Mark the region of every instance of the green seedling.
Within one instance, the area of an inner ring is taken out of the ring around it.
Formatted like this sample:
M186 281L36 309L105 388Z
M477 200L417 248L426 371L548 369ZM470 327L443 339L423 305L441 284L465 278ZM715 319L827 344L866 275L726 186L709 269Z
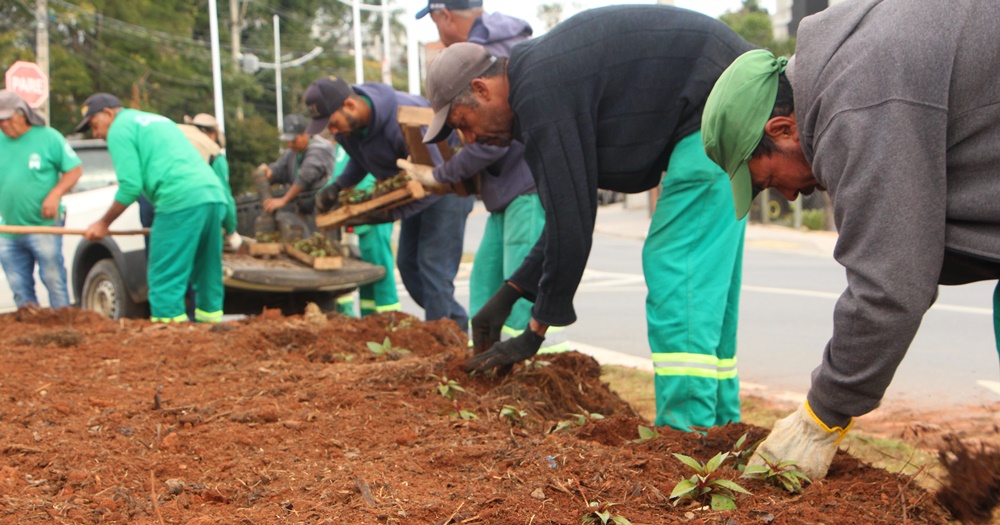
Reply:
M753 454L760 442L750 445L747 444L747 434L743 434L733 446L730 452L731 457L733 457L735 462L734 467L738 471L743 472L749 459Z
M763 453L758 453L766 465L752 465L745 468L742 478L757 479L775 486L779 486L792 493L801 493L803 482L810 483L810 478L800 471L794 461L783 461L779 462L774 460Z
M501 409L499 413L500 418L506 420L509 424L513 425L522 423L524 418L528 415L528 412L524 411L513 405L504 405Z
M583 414L570 414L570 419L558 422L554 429L549 433L554 433L568 428L584 426L588 420L600 420L604 419L604 416L598 413L590 413L580 407Z
M631 441L634 443L640 443L660 437L659 432L654 428L645 427L640 425L638 429L639 438Z
M674 506L683 501L691 500L703 503L708 503L713 510L736 510L735 498L737 493L750 494L749 492L733 481L718 477L720 467L729 456L729 452L721 452L704 464L690 457L675 453L673 456L694 471L695 475L678 483L674 488L669 498L674 501Z
M609 524L622 525L632 525L628 519L622 516L612 514L610 508L614 506L614 503L602 503L597 501L589 502L582 521L582 525L605 525Z
M385 356L390 359L398 359L401 355L410 354L411 352L406 349L393 347L389 338L387 336L381 344L376 342L368 342L367 345L368 349L377 356Z
M449 400L455 400L459 392L464 393L465 391L457 381L449 379L446 377L441 377L431 374L431 377L437 380L439 382L436 386L439 394Z

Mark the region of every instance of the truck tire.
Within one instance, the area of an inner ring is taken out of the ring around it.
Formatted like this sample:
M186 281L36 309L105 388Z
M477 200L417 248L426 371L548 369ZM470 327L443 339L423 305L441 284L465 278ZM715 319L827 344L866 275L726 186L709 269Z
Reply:
M80 303L81 308L93 311L111 319L116 320L123 318L139 318L147 316L144 305L134 302L129 294L119 269L113 259L107 258L99 261L90 269L84 282Z

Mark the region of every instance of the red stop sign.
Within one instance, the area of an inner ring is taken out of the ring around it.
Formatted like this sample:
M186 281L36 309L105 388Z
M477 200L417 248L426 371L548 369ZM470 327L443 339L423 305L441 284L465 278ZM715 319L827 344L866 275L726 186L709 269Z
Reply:
M11 67L7 69L5 77L6 89L14 92L21 96L31 108L39 108L49 96L48 78L38 65L32 62L22 61L17 61Z

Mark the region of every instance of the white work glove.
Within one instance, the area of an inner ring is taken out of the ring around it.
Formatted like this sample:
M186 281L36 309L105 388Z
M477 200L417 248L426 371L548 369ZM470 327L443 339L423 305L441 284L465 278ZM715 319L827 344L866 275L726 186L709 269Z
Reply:
M414 164L404 159L397 159L396 163L399 168L403 170L414 180L418 182L425 187L429 189L441 189L444 185L436 180L433 175L433 167L424 165Z
M824 479L840 442L850 429L853 421L844 428L838 427L830 428L815 415L807 401L789 416L776 422L769 436L757 448L747 466L766 466L761 454L765 455L774 464L784 461L794 461L798 470L814 481Z
M237 231L226 237L226 242L228 246L232 251L236 251L242 246L243 242L243 238Z

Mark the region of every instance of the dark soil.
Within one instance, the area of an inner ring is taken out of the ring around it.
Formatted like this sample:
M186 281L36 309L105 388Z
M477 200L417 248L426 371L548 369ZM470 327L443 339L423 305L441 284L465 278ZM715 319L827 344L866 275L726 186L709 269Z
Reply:
M468 349L461 332L450 322L423 323L401 314L384 314L359 320L314 312L286 318L273 311L232 325L154 325L144 321L111 322L85 311L27 311L0 317L0 523L260 524L269 523L366 524L582 524L588 503L615 504L609 511L636 524L945 524L947 512L912 479L873 468L842 452L835 459L828 477L795 496L757 481L738 480L738 472L724 465L722 473L753 493L739 496L736 511L713 511L696 504L672 505L668 498L676 483L692 474L671 453L685 454L704 461L728 449L746 432L752 442L766 435L765 429L738 424L711 430L706 436L659 429L660 437L635 444L638 425L649 425L600 381L597 362L575 352L537 360L502 379L464 374L460 368ZM366 344L386 339L411 353L377 357ZM438 391L451 379L462 387L452 402ZM527 414L515 417L499 416L505 405ZM463 411L479 419L457 419Z

